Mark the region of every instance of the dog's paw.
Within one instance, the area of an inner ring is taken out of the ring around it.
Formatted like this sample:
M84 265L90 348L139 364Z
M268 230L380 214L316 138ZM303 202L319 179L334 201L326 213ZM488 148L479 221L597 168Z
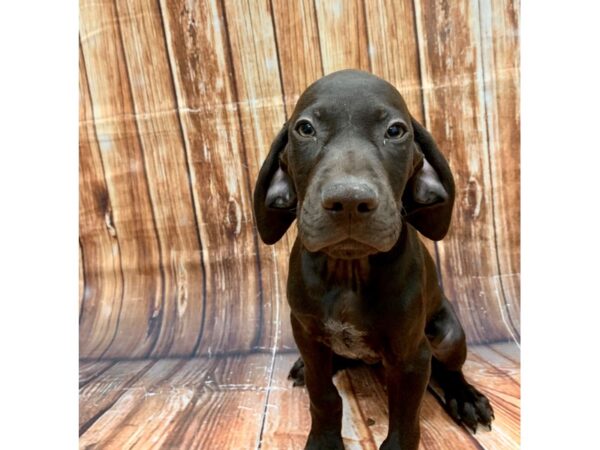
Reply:
M304 369L304 363L302 358L298 358L290 370L288 375L288 379L293 380L293 386L305 386Z
M446 389L445 396L447 410L453 419L458 422L463 424L475 434L479 423L489 430L491 430L491 423L494 418L494 414L493 409L488 399L474 387L465 381Z
M310 432L307 442L305 446L305 450L344 450L344 446L342 438L340 433L335 433L317 434Z

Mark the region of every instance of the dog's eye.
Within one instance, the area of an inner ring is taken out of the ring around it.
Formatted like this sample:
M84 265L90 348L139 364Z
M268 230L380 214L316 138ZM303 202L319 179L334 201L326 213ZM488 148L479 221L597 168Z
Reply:
M314 136L316 132L313 126L308 122L306 121L302 121L304 122L300 122L297 126L296 129L299 134L304 137L310 137Z
M403 136L406 132L407 131L405 127L402 123L398 122L396 122L389 126L389 127L386 132L386 137L391 138L398 138Z

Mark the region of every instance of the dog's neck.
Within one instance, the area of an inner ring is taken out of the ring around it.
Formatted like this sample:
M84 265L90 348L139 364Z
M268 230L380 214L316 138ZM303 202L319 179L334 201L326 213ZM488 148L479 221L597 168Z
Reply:
M369 281L371 274L371 270L373 266L385 266L401 257L404 252L410 232L416 232L410 229L409 225L404 223L398 239L394 246L388 252L380 253L356 259L347 259L335 258L324 253L320 253L318 258L321 262L317 263L320 267L319 271L322 277L326 279L329 285L343 285L355 291L359 290L361 286Z
M326 268L327 280L335 284L346 284L353 290L357 290L360 285L368 280L370 269L370 265L368 256L360 259L338 259L327 257Z
M403 254L407 254L407 247L411 240L409 235L417 233L410 225L404 223L398 239L392 248L387 252L377 253L363 258L351 259L334 258L323 252L310 252L302 245L298 238L297 243L301 246L303 255L303 268L305 280L315 279L315 286L332 288L336 287L345 288L358 292L369 283L374 274L378 273L379 277L387 272Z

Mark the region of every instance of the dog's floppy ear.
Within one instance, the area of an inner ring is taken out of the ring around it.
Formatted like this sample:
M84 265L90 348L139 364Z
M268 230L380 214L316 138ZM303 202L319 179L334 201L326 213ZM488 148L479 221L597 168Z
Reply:
M268 154L260 170L254 192L254 200L253 205L255 218L261 239L267 244L274 244L282 237L296 217L296 209L297 199L293 182L287 172L287 168L280 157L288 142L288 131L286 123L275 138Z
M417 155L423 162L418 164L407 185L403 198L403 203L406 214L406 219L425 236L433 240L441 240L446 234L450 225L455 195L455 189L454 180L448 164L446 160L438 148L431 134L411 116ZM422 152L422 157L417 154Z

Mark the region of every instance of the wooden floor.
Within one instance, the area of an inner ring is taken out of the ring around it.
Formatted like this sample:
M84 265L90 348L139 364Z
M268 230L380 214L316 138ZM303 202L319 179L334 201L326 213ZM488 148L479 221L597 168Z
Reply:
M309 427L308 399L305 388L293 388L286 375L297 355L264 353L240 356L124 361L81 361L80 366L80 449L87 449L287 449L302 449ZM520 440L520 377L519 348L513 344L493 344L471 348L465 370L469 379L489 397L494 407L496 419L491 432L479 430L475 436L453 423L431 393L427 393L422 413L422 449L518 449ZM377 449L385 437L387 428L387 406L379 372L365 366L341 372L334 378L344 402L343 435L347 449Z

